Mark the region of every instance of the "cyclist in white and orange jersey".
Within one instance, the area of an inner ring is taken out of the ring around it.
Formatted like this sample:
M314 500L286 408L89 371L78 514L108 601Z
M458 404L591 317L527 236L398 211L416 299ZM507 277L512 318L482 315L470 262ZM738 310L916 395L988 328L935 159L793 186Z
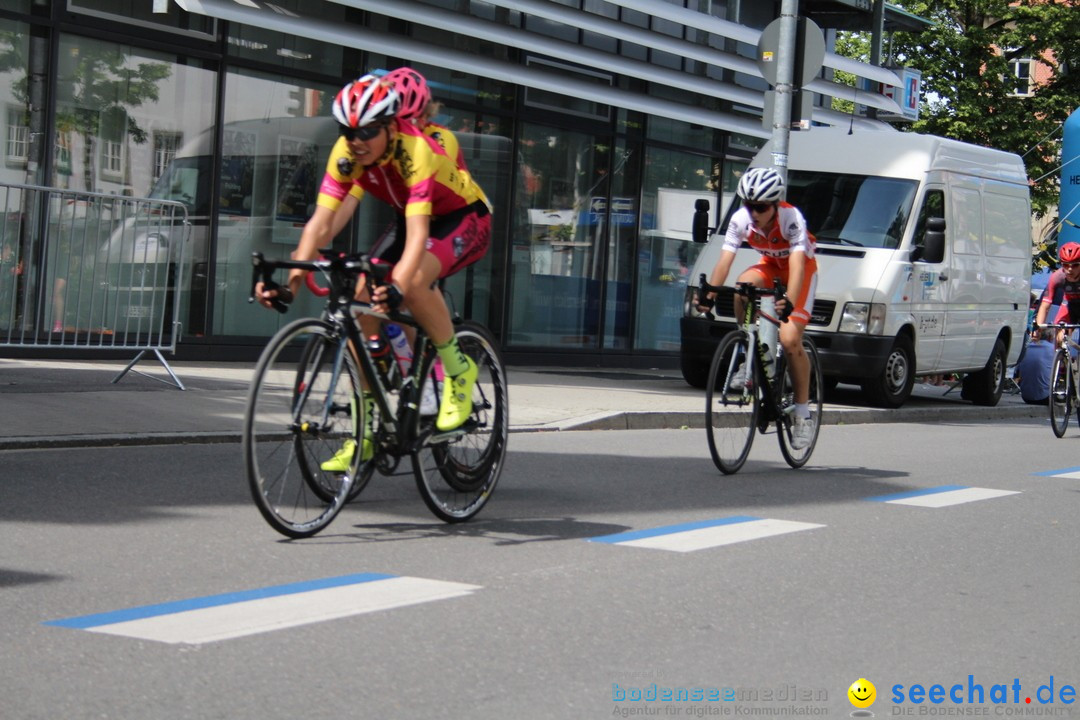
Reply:
M786 288L786 295L776 303L778 317L790 320L779 327L779 339L789 366L795 401L795 420L792 430L792 448L804 448L813 437L814 422L809 409L809 386L810 364L802 343L816 291L817 265L814 255L816 240L807 230L805 218L798 209L783 201L786 186L781 175L773 168L751 168L739 181L737 193L744 203L730 218L721 254L712 271L709 283L718 286L725 283L737 251L744 241L761 254L761 261L746 270L738 277L738 282L748 282L763 288L772 288L774 279L779 279ZM743 317L745 299L735 295L736 317ZM746 382L745 362L733 384ZM705 299L713 302L716 293L706 293Z

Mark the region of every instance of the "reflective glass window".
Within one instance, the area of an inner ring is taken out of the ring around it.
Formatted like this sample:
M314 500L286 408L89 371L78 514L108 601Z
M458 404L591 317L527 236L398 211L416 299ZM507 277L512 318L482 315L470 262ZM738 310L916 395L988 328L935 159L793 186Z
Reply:
M520 128L518 190L513 216L510 292L509 343L516 346L596 349L598 345L603 250L612 148L609 141L600 137L523 122Z
M213 123L216 74L192 59L71 35L60 35L57 67L56 130L51 186L59 188L135 198L169 199L183 202L192 219L205 210L210 177L207 166L196 167L180 181L181 173L162 166L166 154L180 156L182 146L198 141ZM186 334L200 334L205 327L207 244L197 233L187 237L185 227L155 224L147 203L137 199L129 203L75 202L68 217L57 220L82 227L85 231L60 234L49 268L69 268L66 288L47 277L44 282L53 288L51 316L64 327L119 330L144 321L149 325L165 308L137 301L105 306L86 297L91 288L126 288L142 297L155 297L151 291L169 278L182 278L178 296L167 300L180 303L180 320ZM154 279L132 284L132 273L144 271Z
M690 271L702 246L692 242L691 229L695 200L707 198L714 209L721 188L720 163L716 158L661 148L647 148L645 158L645 167L642 188L642 213L641 230L638 242L638 283L635 312L637 348L651 350L678 350L680 346L679 322Z
M218 181L214 281L214 333L220 335L267 336L297 314L318 314L324 302L305 290L294 303L298 311L286 316L246 301L251 293L251 252L262 252L267 258L287 258L297 245L304 225L314 211L318 189L331 149L339 134L328 108L340 87L307 83L266 73L240 71L227 74ZM361 203L359 218L368 235L381 223L371 212L378 203ZM209 144L182 162L198 165L211 160ZM348 228L334 242L335 250L353 250Z

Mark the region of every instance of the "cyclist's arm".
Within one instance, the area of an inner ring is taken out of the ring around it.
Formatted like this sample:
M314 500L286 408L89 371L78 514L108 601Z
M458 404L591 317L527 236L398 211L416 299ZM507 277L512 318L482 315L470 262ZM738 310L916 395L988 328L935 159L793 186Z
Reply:
M719 286L723 284L729 273L735 257L735 253L724 248L721 252L721 255L711 273L708 282L710 285ZM705 293L705 297L709 299L715 298L716 292ZM698 305L699 309L703 312L712 306Z
M789 256L788 269L788 281L785 293L790 302L795 303L790 299L800 297L801 293L801 287L805 278L805 274L806 254L798 249Z
M321 205L317 205L314 213L305 225L298 245L291 257L296 260L312 260L318 258L320 249L328 246L336 234L345 223L358 201L349 202L348 198L335 209ZM289 275L288 284L294 295L299 291L300 285L307 271L299 269L292 269Z
M430 216L425 214L406 215L405 222L405 246L400 260L395 264L394 273L396 277L403 279L413 277L420 269L421 263L427 240L430 234Z

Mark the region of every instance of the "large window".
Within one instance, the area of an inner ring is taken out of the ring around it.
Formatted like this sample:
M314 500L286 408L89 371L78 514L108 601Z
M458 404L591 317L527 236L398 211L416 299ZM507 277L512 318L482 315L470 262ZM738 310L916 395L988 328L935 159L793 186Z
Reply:
M271 258L287 258L297 245L304 225L314 210L319 185L331 149L339 134L328 108L339 86L306 84L275 75L240 71L227 75L217 198L218 202L213 333L220 335L268 336L290 318L248 302L251 279L251 252L258 251ZM362 202L358 213L363 235L371 235L387 221L374 216L374 202ZM323 302L304 290L297 299L298 314L317 314ZM335 241L335 249L352 250L348 228Z
M642 215L638 257L638 283L636 301L636 348L648 350L676 350L679 346L679 320L690 271L702 246L693 243L690 230L696 199L708 199L714 208L721 188L719 161L713 158L674 150L650 147L646 152L644 181L642 185Z
M602 271L611 151L610 141L590 135L526 123L520 129L520 154L517 202L515 206L510 293L509 342L515 346L598 349Z
M162 156L157 137L201 137L212 130L216 74L194 62L175 56L67 34L60 36L56 112L57 133L51 183L54 187L143 198L149 196L183 201L195 224L211 180L206 166L191 169L191 175L161 169ZM205 326L206 270L208 248L204 232L193 232L186 242L183 227L148 234L137 218L117 212L98 218L85 218L89 234L67 234L48 265L55 268L79 267L85 289L112 282L124 284L109 275L120 271L136 242L147 257L159 256L164 264L180 258L182 252L187 259L180 299L180 317L186 335L201 334ZM46 279L53 287L53 304L46 314L64 327L106 328L127 318L93 318L73 316L81 305L71 297L79 291L72 273L65 288Z
M787 201L801 209L819 245L827 244L896 249L899 245L911 210L917 183L912 180L826 173L793 171L788 179Z

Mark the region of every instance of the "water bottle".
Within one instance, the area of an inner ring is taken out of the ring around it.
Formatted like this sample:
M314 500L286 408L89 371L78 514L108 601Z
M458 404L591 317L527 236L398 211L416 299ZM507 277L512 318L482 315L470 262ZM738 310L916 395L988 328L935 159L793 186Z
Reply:
M408 375L412 363L413 353L408 338L400 326L394 323L388 323L385 328L386 334L392 348L403 377Z
M368 350L378 370L382 376L389 379L391 377L392 361L390 355L391 351L389 346L380 334L368 336L367 343Z
M765 351L763 367L768 378L772 379L775 371L775 360L774 355L777 343L778 330L776 325L766 320L759 320L759 340ZM760 310L771 317L776 317L775 299L771 294L760 297Z

